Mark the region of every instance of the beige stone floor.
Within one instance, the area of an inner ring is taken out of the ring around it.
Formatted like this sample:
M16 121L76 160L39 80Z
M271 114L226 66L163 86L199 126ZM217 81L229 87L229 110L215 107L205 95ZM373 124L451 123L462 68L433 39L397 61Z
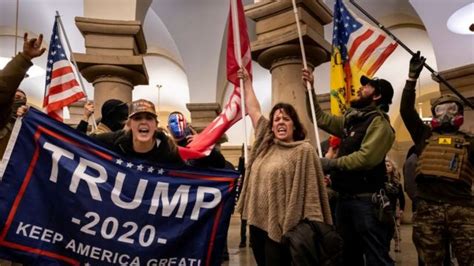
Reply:
M228 238L228 242L230 258L229 261L224 263L223 265L234 266L252 266L256 265L253 256L251 248L248 247L244 248L238 248L240 241L240 217L237 215L233 215L231 221ZM401 248L402 252L400 253L391 252L391 256L395 259L396 265L417 266L417 254L414 246L411 240L412 229L412 225L402 225L401 230L402 239L401 244Z

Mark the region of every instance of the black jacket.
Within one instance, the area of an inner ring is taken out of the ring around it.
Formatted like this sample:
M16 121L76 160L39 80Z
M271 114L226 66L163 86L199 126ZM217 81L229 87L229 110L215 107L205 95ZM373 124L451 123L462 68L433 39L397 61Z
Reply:
M157 140L157 145L151 151L144 153L135 152L133 148L133 143L131 131L120 130L115 132L105 133L92 136L91 137L100 141L108 148L128 158L132 158L144 160L154 163L165 164L169 166L183 166L184 162L179 155L177 147L175 143L161 131L156 131L155 137Z
M333 226L320 222L305 220L299 221L298 225L293 228L284 235L282 239L282 244L288 247L292 261L292 265L305 266L323 265L328 266L342 265L342 259L343 241L342 239Z

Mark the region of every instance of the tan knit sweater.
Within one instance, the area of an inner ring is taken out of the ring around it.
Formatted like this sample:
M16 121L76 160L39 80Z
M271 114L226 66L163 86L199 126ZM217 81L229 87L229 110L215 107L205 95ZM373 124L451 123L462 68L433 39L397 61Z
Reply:
M255 226L267 232L270 239L280 242L282 236L304 218L315 221L322 221L332 224L326 188L323 179L323 174L319 159L312 145L306 140L287 143L273 139L273 135L270 129L268 120L262 116L257 123L256 132L256 139L251 153L237 210L241 213L243 219L247 220L248 224Z

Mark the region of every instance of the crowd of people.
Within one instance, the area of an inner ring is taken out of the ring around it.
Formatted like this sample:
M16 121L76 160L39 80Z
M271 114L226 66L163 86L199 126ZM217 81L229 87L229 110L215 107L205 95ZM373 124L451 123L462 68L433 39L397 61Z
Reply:
M267 119L263 114L248 74L244 68L237 73L244 82L246 108L254 129L255 137L247 163L239 163L242 179L236 209L244 223L243 230L249 225L251 249L258 265L290 265L296 261L294 255L283 242L285 235L303 220L315 221L334 226L343 240L342 265L395 265L390 255L392 238L395 252L401 252L400 220L405 208L404 187L413 203L413 240L419 256L419 265L439 265L451 257L450 249L459 265L473 266L474 260L474 202L472 184L474 176L474 137L468 133L460 131L464 116L463 103L455 96L445 95L433 101L431 126L424 124L415 110L415 85L426 59L417 52L410 61L408 78L402 94L400 114L415 144L409 151L402 175L395 163L387 157L395 139L395 133L387 114L395 91L388 80L361 76L358 98L350 103L350 107L343 116L334 116L323 111L319 105L314 90L307 96L313 99L318 126L332 135L326 155L321 159L308 139L307 132L295 108L290 104L281 102L274 105ZM167 129L159 127L154 103L144 99L136 100L130 104L111 98L101 106L102 117L97 127L91 133L87 122L94 111L94 105L87 102L84 108L84 117L76 129L88 135L122 156L175 166L190 165L194 167L234 168L223 156L217 145L207 157L186 161L182 160L178 152L178 146L186 146L197 133L179 111L169 114ZM41 48L42 36L30 39L25 33L22 52L13 58L0 73L0 157L4 152L15 120L27 111L27 96L18 88L34 58L42 55L46 49ZM313 85L314 79L311 71L302 70L302 80ZM240 245L246 247L245 229Z

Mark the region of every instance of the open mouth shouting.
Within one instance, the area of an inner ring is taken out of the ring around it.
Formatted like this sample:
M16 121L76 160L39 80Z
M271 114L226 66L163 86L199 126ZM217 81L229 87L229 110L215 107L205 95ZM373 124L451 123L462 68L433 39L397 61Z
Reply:
M143 136L149 135L148 134L150 131L149 127L146 125L140 125L138 129L138 133Z
M273 133L277 139L286 142L293 141L293 129L294 125L293 122L289 116L283 111L277 110L274 115L273 120L273 125L272 129Z
M278 136L279 136L283 137L287 135L287 130L286 126L282 125L278 125L280 126L277 126L277 130L276 131Z

